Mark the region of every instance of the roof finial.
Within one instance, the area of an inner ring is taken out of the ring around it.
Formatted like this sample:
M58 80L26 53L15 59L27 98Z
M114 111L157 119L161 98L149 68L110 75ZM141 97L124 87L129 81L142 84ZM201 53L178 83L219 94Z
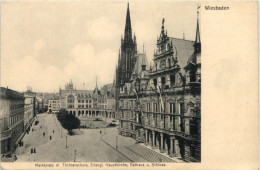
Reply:
M198 3L197 5L197 18L199 15L199 8L201 7Z

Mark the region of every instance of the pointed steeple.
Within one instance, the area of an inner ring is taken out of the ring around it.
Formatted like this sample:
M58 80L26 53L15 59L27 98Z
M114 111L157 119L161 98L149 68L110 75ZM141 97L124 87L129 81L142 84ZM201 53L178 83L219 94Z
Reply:
M125 33L124 37L125 41L128 41L132 39L132 33L131 22L130 15L129 4L128 2L127 9L126 22L125 29Z
M199 24L199 17L197 17L197 23L196 34L195 43L202 43L200 41L200 37Z
M200 37L199 22L199 10L200 6L198 6L197 11L197 23L196 32L196 36L194 45L194 49L196 53L199 53L201 50L201 42Z
M141 60L142 63L141 64L142 70L146 70L146 57L143 53L142 58L142 62Z
M96 86L94 90L94 93L98 94L99 90L98 92L97 80L97 76L96 79Z
M165 19L163 17L162 21L161 34L165 35L164 34L164 25Z

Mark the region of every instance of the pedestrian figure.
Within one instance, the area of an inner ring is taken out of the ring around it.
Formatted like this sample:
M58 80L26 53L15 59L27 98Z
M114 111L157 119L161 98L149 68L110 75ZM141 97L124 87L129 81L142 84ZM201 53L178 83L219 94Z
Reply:
M101 136L102 132L100 129L100 134Z
M24 143L22 140L22 145L23 147Z
M54 134L54 129L53 132Z
M43 136L45 136L45 132L43 132Z
M36 153L36 149L34 147L34 153Z
M31 155L33 152L33 148L31 148Z
M50 136L50 141L52 138L52 136Z

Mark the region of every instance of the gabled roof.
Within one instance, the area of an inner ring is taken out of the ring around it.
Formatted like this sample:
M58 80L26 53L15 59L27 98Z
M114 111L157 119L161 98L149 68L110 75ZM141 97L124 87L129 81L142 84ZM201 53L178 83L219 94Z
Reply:
M177 60L178 58L178 64L181 68L181 72L184 73L184 68L187 64L187 62L192 54L193 54L194 50L193 44L194 46L194 41L187 40L175 38L169 37L169 40L172 41L173 47L175 51L176 49Z

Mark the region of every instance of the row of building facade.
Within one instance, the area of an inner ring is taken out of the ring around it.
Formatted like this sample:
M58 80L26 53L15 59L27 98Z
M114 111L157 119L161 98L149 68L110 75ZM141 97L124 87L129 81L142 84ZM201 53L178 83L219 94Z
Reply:
M164 27L165 20L163 18L160 35L155 44L156 48L153 59L152 64L148 64L145 54L137 53L136 36L132 36L132 32L129 5L128 4L124 37L121 41L121 45L116 72L116 118L120 123L118 130L119 134L134 138L137 142L141 142L151 146L152 149L158 148L162 153L165 152L170 156L180 158L186 161L200 161L201 149L201 145L200 141L201 137L201 118L201 51L201 46L199 26L199 19L197 20L196 37L194 41L169 37Z
M32 123L36 114L42 111L43 105L43 99L37 97L35 93L29 90L23 93L18 92L7 88L1 87L0 96L0 114L1 136L0 135L1 142L1 157L3 154L7 155L13 153L18 143L21 139L29 127Z
M81 118L91 116L100 116L104 117L115 118L115 83L105 85L99 90L97 83L96 86L93 90L80 90L75 88L72 81L70 81L70 82L66 84L64 89L60 89L58 94L54 97L50 99L49 98L48 110L49 112L58 113L61 108L64 108L70 113L77 117Z

